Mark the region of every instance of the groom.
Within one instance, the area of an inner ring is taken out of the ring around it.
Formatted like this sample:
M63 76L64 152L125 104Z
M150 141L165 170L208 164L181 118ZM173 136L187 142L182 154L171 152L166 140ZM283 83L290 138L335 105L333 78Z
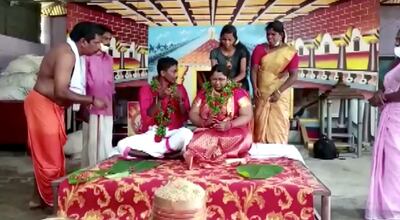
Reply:
M190 109L189 99L186 91L183 85L176 85L177 75L177 68L178 62L174 59L169 57L159 58L157 66L158 75L154 78L150 84L142 87L139 92L139 99L141 122L141 134L128 137L119 141L116 149L118 154L122 154L125 157L156 158L165 158L174 155L180 155L192 138L193 134L190 129L183 127L188 119L188 113Z

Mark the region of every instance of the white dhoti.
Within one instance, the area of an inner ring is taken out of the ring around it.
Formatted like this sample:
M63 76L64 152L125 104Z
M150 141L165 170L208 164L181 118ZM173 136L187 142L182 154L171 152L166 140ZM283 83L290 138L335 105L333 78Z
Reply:
M166 135L160 142L155 142L154 138L156 133L156 126L152 126L146 133L130 136L119 141L117 146L114 150L113 155L121 155L127 157L130 149L141 151L146 153L154 157L159 158L163 158L164 154L170 152L175 151L179 151L184 152L188 144L192 138L193 134L191 130L183 127L178 129L171 130L167 130Z
M112 116L97 115L91 114L90 118L88 123L83 123L83 130L82 128L83 136L83 143L81 163L81 167L93 166L99 162L107 158L111 155L112 151L113 120Z

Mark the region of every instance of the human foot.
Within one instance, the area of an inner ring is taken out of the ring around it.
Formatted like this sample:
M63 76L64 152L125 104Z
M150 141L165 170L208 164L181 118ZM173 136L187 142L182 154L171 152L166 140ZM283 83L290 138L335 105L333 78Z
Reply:
M42 208L43 206L41 202L40 201L36 201L33 200L29 201L28 206L30 209L35 209Z

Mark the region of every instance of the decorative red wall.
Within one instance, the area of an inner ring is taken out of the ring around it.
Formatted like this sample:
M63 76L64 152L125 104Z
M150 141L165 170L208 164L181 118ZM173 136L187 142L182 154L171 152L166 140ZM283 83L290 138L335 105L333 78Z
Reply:
M70 31L76 23L83 21L90 21L100 23L106 25L112 29L116 38L123 43L129 43L134 42L139 45L143 46L147 46L148 42L148 26L144 24L139 24L134 21L130 19L126 19L122 18L118 15L110 14L105 13L102 9L98 9L97 7L93 6L88 6L84 4L68 3L67 6L67 30Z
M343 0L334 4L327 8L322 8L314 11L305 16L298 17L289 22L285 22L285 29L287 30L288 38L291 40L299 38L306 39L310 39L315 38L318 34L329 33L333 36L336 35L344 34L348 27L352 26L359 29L363 33L379 28L379 0Z

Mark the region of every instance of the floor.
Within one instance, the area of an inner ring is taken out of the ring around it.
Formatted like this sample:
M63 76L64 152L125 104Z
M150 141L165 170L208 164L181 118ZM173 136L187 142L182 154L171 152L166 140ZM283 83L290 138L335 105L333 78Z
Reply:
M368 190L370 167L370 153L366 152L361 158L356 159L350 158L325 161L309 158L305 152L301 150L307 165L332 191L332 220L354 220L363 219L364 208ZM26 207L31 196L33 184L33 179L32 166L29 157L22 152L18 153L0 152L0 219L5 220L21 219L28 220L36 220L45 218L46 214L39 210L30 210ZM73 160L68 160L68 165L69 169L75 169L80 161ZM315 200L315 206L319 207L320 200Z
M359 159L346 158L345 160L326 160L326 161L309 158L305 159L307 165L312 171L331 191L332 195L331 199L332 209L332 220L358 220L363 219L365 207L369 186L369 182L371 158L371 154L367 152ZM315 204L316 207L320 207L320 201L316 199Z

